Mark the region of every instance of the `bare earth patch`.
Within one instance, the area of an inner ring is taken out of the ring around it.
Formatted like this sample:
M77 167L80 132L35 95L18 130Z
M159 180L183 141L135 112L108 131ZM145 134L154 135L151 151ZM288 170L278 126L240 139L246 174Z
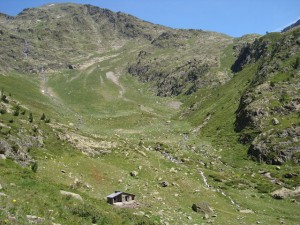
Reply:
M183 103L179 101L172 101L168 103L168 106L173 109L179 109L180 107Z

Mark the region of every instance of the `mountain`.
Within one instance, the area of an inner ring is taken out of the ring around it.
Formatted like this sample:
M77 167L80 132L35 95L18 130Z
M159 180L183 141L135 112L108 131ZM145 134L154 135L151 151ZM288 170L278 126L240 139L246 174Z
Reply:
M5 70L14 70L32 72L51 69L64 68L69 64L79 62L86 59L92 55L101 53L112 50L121 48L125 43L134 38L139 39L143 41L152 39L152 35L163 32L166 28L145 22L126 14L113 12L105 9L101 9L90 5L58 4L53 5L51 4L40 8L32 9L26 9L15 17L5 17L1 25L2 40L5 45L2 45L1 51L11 53L6 58L2 58L6 65ZM15 59L19 62L17 65Z
M4 17L1 30L3 43L1 51L10 53L1 58L2 70L7 71L16 70L22 72L36 72L65 68L72 65L77 65L96 55L120 49L134 41L136 46L140 46L141 53L136 54L135 59L131 64L128 69L131 74L138 76L141 81L154 81L159 95L177 95L182 92L191 93L201 86L224 83L231 77L223 71L216 71L219 66L222 51L228 44L232 43L232 38L222 34L195 30L176 30L142 21L132 16L122 13L115 13L106 9L101 9L90 5L58 4L56 5L48 5L35 9L26 9L15 17ZM178 50L174 55L174 49Z
M283 29L282 32L286 32L294 28L299 27L300 24L300 20L297 21L289 26Z
M14 17L0 13L0 95L0 221L7 224L229 224L295 224L299 221L299 72L299 27L280 33L269 33L263 36L251 34L236 38L215 32L196 30L173 29L144 21L130 15L88 5L69 4L50 4L37 8L24 10ZM117 191L135 195L136 203L119 207L108 205L106 197Z

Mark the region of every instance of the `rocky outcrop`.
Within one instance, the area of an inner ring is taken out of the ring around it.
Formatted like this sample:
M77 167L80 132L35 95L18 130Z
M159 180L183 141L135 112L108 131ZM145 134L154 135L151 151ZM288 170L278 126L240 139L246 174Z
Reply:
M238 57L234 64L233 64L231 68L233 72L237 72L242 70L244 66L250 63L255 63L266 51L267 47L267 43L264 41L259 40L255 40L254 42L250 44L248 43L244 45L241 49Z
M299 79L299 58L300 44L300 29L296 29L288 33L271 33L257 40L253 44L249 44L241 51L240 55L231 69L235 72L240 71L246 67L251 68L253 78L249 83L248 87L240 99L240 103L236 113L235 130L240 133L240 141L243 143L251 143L248 153L254 160L271 164L282 164L288 161L299 163L299 155L300 145L298 133L299 131L300 97L299 92L300 88Z
M169 69L172 60L163 58L164 59L157 59L149 53L147 57L141 56L140 53L137 59L137 63L129 66L128 71L131 75L138 77L139 81L153 83L156 90L158 96L176 96L182 93L189 95L193 93L202 87L205 87L217 85L224 83L230 79L225 73L218 73L217 75L213 75L209 73L210 69L217 66L217 61L212 62L208 63L202 60L196 59L196 58L185 61L179 62L182 64L175 67Z
M282 187L284 188L282 188L271 193L272 197L275 199L284 199L289 198L300 197L300 187L297 187L293 190L289 189Z
M300 164L300 126L296 126L294 127L288 128L281 131L277 129L270 130L266 132L262 133L255 138L251 145L248 152L252 157L254 159L261 162L266 162L272 164L280 165L287 161L292 161L297 164Z
M57 123L53 123L49 125L56 130L57 136L58 136L60 140L65 141L72 145L75 148L79 150L83 153L89 156L93 157L106 154L110 154L112 151L112 149L117 147L117 143L101 140L99 140L99 137L95 136L86 136L82 134L77 133L73 131L68 131L67 127L61 124Z
M41 147L42 137L36 137L29 135L19 135L21 136L8 135L8 138L5 140L0 137L0 155L4 156L3 159L9 158L15 161L19 164L23 166L27 166L33 163L34 163L34 161L28 153L30 148L35 147Z

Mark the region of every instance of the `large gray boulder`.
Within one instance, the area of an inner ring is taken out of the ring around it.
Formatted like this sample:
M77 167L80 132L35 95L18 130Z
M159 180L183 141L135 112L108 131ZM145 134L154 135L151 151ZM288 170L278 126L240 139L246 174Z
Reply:
M194 203L192 206L193 211L195 211L195 212L208 216L206 215L210 216L213 215L214 211L207 202L202 202L198 203Z
M285 188L284 187L271 193L272 197L275 199L283 199L291 197L291 198L295 197L299 197L300 195L300 186L298 187L297 187L293 190L292 190Z

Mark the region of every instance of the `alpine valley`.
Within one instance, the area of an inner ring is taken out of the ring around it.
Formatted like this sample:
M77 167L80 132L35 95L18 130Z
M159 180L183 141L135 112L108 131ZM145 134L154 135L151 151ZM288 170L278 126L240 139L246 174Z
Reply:
M236 39L221 33L198 30L173 29L144 21L130 15L88 5L68 4L46 4L39 8L25 9L15 17L0 13L0 88L1 92L0 109L0 224L107 224L111 225L132 224L138 225L159 224L169 225L198 224L299 224L300 218L300 34L299 21L280 32L263 35L250 34ZM117 207L107 203L106 197L117 190L135 195L135 202Z

